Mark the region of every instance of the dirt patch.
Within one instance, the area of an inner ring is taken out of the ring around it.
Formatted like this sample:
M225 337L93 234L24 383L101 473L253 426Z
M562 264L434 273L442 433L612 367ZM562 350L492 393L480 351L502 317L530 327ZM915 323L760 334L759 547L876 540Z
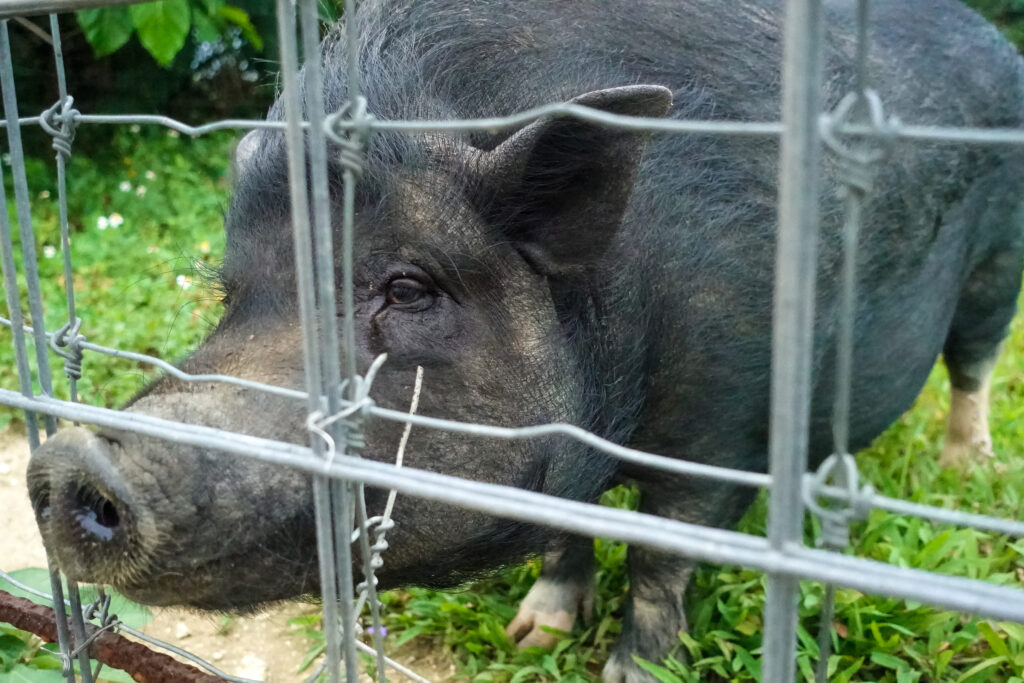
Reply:
M314 644L289 624L289 620L318 613L319 606L300 603L284 603L259 614L243 617L226 617L169 609L154 610L154 618L144 632L195 654L231 675L277 683L303 682L313 669L300 674L298 668ZM25 473L30 452L24 437L7 430L0 433L0 569L7 571L46 566L46 558L26 490ZM445 652L426 643L412 642L390 656L431 681L445 681L454 679L455 667ZM388 678L397 681L406 680L405 676L395 673Z

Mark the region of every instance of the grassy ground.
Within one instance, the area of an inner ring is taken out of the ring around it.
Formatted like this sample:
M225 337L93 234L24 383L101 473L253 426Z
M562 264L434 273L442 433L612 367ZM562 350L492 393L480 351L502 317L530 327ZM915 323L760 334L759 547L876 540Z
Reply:
M535 564L515 568L464 591L444 593L415 590L388 596L391 636L396 643L419 634L430 634L452 649L466 675L477 680L591 680L600 669L619 628L618 617L625 596L624 545L597 540L598 594L592 623L578 626L554 651L516 652L501 632L538 571ZM979 620L921 605L839 589L834 622L834 653L828 662L832 681L1015 683L1024 680L1024 625ZM948 382L943 367L936 367L915 406L858 458L861 473L880 493L925 504L976 511L1012 519L1024 519L1024 470L1020 466L1024 431L1024 320L1018 318L995 377L992 428L997 458L965 476L936 466L948 403ZM689 594L690 633L681 634L676 655L655 669L661 681L759 681L765 576L738 567L704 566L697 573ZM992 533L946 527L875 511L867 521L852 525L851 542L854 554L880 561L1020 587L1024 586L1024 540L1006 538ZM801 585L798 665L803 679L811 682L818 653L816 637L823 587L806 581ZM764 534L767 507L763 498L742 520L741 531ZM630 504L631 492L619 489L606 498L610 504ZM808 540L816 530L815 522L808 523Z
M69 172L76 292L84 332L91 341L175 359L199 342L219 314L216 296L198 277L203 265L214 265L223 248L220 216L227 200L227 136L177 140L161 130L132 132L126 129L115 136L111 147L75 158ZM598 589L593 620L579 626L553 651L516 651L502 631L538 571L535 563L508 570L465 590L450 592L414 590L384 595L391 646L416 638L450 650L465 677L480 680L590 680L597 674L617 634L626 585L623 545L597 540ZM835 681L930 682L1024 681L1024 626L975 620L913 604L840 590L834 627L838 635L830 665ZM948 399L948 381L938 367L914 408L860 457L861 472L882 493L923 503L967 509L1015 519L1024 518L1024 468L1019 467L1024 424L1024 323L1018 318L994 382L992 420L996 459L964 477L936 466ZM691 631L681 635L677 653L655 670L662 681L758 681L765 577L736 567L703 567L696 575L689 598ZM1021 587L1024 582L1024 542L987 533L947 528L877 512L853 528L852 541L856 555ZM33 208L49 330L65 321L55 204L36 200ZM88 355L81 393L89 403L112 406L122 402L143 385L151 371L135 364ZM807 680L818 653L814 638L823 588L806 582L801 593L800 670ZM15 645L18 635L6 629L0 636L0 680L43 680L36 675L12 679L33 656ZM32 161L29 166L31 192L55 194L50 161ZM0 344L0 387L17 387L9 344ZM766 509L762 500L742 521L743 531L763 533ZM609 504L630 505L633 493L621 488L608 495ZM0 425L17 418L9 411L0 413Z
M125 128L115 136L83 126L81 143L68 168L74 284L78 315L83 321L81 332L90 342L156 355L169 360L179 358L200 341L219 316L218 295L202 282L204 267L217 263L223 252L222 216L228 197L228 149L230 133L192 139L162 130ZM53 159L29 159L27 165L40 277L45 302L46 328L53 331L67 321ZM86 359L86 372L78 387L84 401L100 405L119 405L141 388L153 373L149 366L92 355ZM12 346L6 342L0 345L0 387L18 388ZM56 394L65 397L67 383L59 375L59 358L53 355ZM5 158L3 170L8 198L12 196L11 169ZM23 272L19 238L15 234L15 255L19 273ZM0 407L0 429L16 416ZM23 311L29 310L22 279Z

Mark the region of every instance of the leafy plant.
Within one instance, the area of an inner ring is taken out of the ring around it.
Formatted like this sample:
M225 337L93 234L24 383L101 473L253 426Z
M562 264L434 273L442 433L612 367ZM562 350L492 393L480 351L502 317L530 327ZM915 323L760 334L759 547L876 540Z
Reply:
M258 50L262 49L263 41L246 11L237 6L229 5L223 0L160 0L142 4L83 10L77 13L78 22L98 57L114 52L124 45L134 34L153 58L162 65L168 65L184 46L190 30L194 29L200 41L213 42L225 37L231 28L238 28L244 37Z
M600 670L617 629L627 583L624 570L625 546L597 540L598 589L593 622L579 625L554 649L516 652L500 632L536 575L535 564L511 569L461 591L413 590L386 595L388 626L395 646L414 638L428 639L451 653L463 677L479 680L588 680ZM828 664L831 681L979 683L987 682L1020 683L1024 680L1024 626L1009 622L988 622L920 604L839 588L833 624L833 651ZM937 462L948 405L949 384L944 368L937 365L915 406L858 457L860 472L882 494L925 504L971 510L1010 519L1024 519L1024 473L1018 465L1024 434L1024 319L1017 317L994 377L991 425L997 458L964 475L939 468ZM734 567L701 566L695 574L687 599L690 630L680 634L678 648L664 662L637 662L664 683L759 681L766 577L756 571ZM1009 585L1024 586L1024 542L988 532L942 526L875 510L866 521L852 525L852 553L884 562ZM823 590L819 583L801 583L797 663L801 679L810 683L819 653L816 640ZM768 504L762 496L739 525L745 533L764 534ZM619 488L605 502L629 506L631 493ZM810 543L818 529L816 520L808 518L807 539Z
M8 625L0 624L0 683L58 683L64 681L57 645L44 642L34 635L20 631ZM115 592L107 590L111 598L110 613L115 614L122 623L133 628L141 628L151 621L151 614L147 608L132 602ZM24 569L11 572L11 576L20 583L48 594L51 590L49 572L44 569ZM38 596L0 578L0 589L41 604L49 604ZM132 683L132 678L120 670L102 669L100 680L109 683ZM80 589L83 604L89 604L99 595L94 587L85 586Z
M173 360L187 354L208 333L220 315L219 295L205 280L213 273L224 247L223 214L228 199L228 148L234 136L229 133L192 139L178 136L177 132L136 127L121 129L106 142L104 154L72 156L68 170L68 192L77 315L83 319L82 334L95 343L142 352ZM32 215L47 328L54 331L67 321L53 163L29 158L27 165L28 182L35 198ZM79 390L83 401L104 406L121 405L156 374L152 366L87 354ZM18 388L12 345L0 344L0 387ZM56 395L67 397L67 382L61 377L59 357L53 356ZM103 137L104 132L86 128L81 133L83 148L93 145L92 135ZM0 410L0 427L15 418L14 411ZM16 247L17 270L22 271L21 250ZM25 289L21 288L23 310L28 310Z

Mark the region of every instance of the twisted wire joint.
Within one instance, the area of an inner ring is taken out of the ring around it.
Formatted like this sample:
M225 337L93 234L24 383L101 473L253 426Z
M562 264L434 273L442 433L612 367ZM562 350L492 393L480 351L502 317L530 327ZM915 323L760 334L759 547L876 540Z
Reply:
M73 108L74 97L68 95L47 109L40 115L39 124L43 130L53 137L53 149L66 161L71 155L71 148L76 132L80 112Z
M365 144L371 133L375 117L367 112L367 100L360 96L346 102L338 111L326 117L324 123L326 135L340 147L339 162L343 169L352 173L354 177L359 178L365 167Z
M832 113L822 114L819 122L821 136L826 148L834 154L837 165L839 177L846 191L866 195L873 189L874 166L888 156L891 151L899 121L895 116L886 119L880 97L871 88L860 92L851 92L844 96ZM863 141L850 146L839 139L843 128L851 124L867 124L881 144L873 148Z
M83 354L81 345L87 338L79 334L82 323L81 319L77 317L73 321L69 321L50 337L50 343L51 349L65 360L64 369L68 378L75 380L82 379L82 364Z
M871 502L874 492L870 484L858 486L858 472L854 457L848 453L830 455L822 464L809 482L803 489L803 496L806 507L821 520L822 532L816 544L830 550L841 550L849 546L849 525L852 521L866 519L871 509ZM826 496L825 487L832 483L846 490L843 503L836 501L826 504L820 500Z

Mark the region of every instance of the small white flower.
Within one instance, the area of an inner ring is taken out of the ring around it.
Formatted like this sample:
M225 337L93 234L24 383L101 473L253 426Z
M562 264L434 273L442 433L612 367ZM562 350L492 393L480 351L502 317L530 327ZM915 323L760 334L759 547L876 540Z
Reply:
M97 228L100 230L105 230L109 227L110 223L108 217L104 216L100 216L97 220Z
M131 133L139 133L141 129L139 125L137 124L132 124L129 129Z
M140 185L136 187L135 192L136 193L138 197L144 197L147 191L146 187L142 185Z
M43 250L44 256L49 259L54 257L57 252L55 246L51 245L44 245Z
M111 214L109 218L109 225L115 229L124 223L124 219L122 215L116 212Z
M122 192L126 192L131 191L132 187L130 182L126 180L120 183L119 188Z
M156 178L156 174L152 171L151 170L147 170L144 175L146 179L150 180L154 180Z
M186 290L191 286L192 282L188 276L184 275L178 275L176 278L176 282L178 286L184 290Z
M39 193L39 198L42 199L46 199L50 197L50 193L48 190L44 190Z

